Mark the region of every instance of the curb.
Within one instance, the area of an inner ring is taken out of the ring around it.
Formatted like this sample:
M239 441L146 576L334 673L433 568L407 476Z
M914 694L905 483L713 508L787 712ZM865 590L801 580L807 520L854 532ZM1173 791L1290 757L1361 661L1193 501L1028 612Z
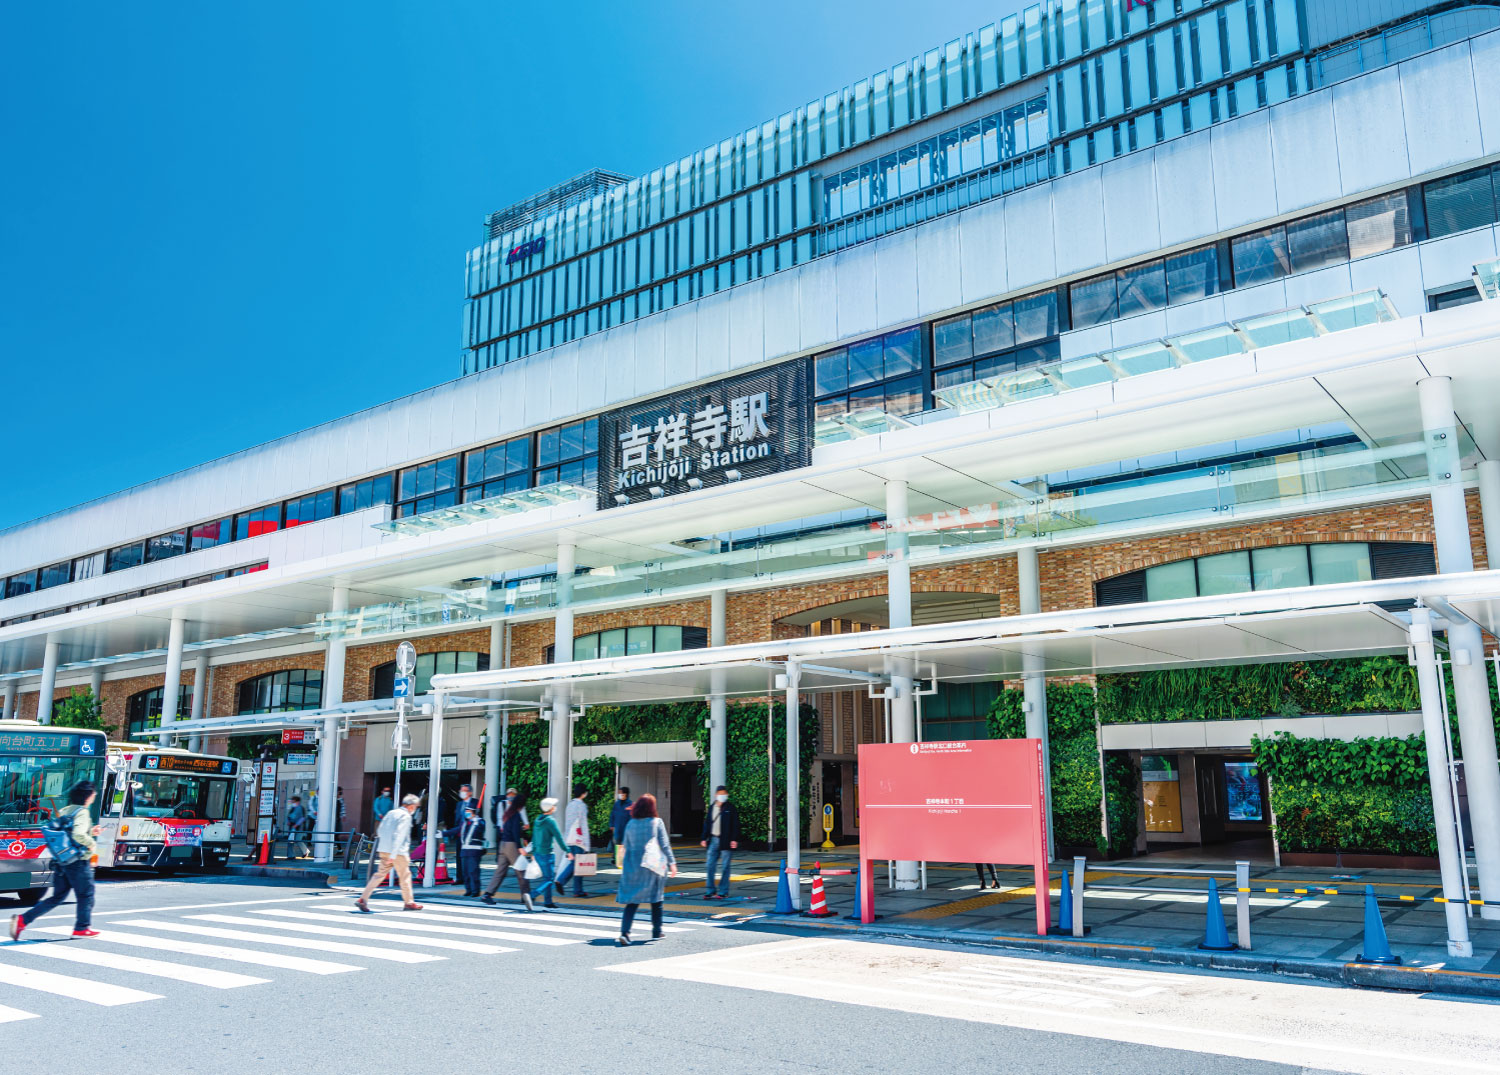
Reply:
M239 864L230 864L223 868L227 873L237 876L279 880L301 884L310 882L325 887L333 887L337 880L337 874L311 868L292 868Z

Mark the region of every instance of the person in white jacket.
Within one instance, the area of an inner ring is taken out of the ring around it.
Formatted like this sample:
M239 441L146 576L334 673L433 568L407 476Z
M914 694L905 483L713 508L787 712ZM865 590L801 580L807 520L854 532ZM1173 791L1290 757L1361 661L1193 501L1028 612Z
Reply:
M413 816L421 801L417 795L408 794L403 797L400 807L390 811L381 820L377 834L377 851L380 861L378 869L366 884L355 905L361 912L372 913L367 900L376 888L383 883L390 872L395 870L406 910L420 910L423 906L415 902L412 888L410 864L410 847Z
M592 894L585 891L581 878L576 871L576 856L591 851L591 841L587 802L588 789L583 783L573 785L573 797L569 802L566 809L563 828L565 841L572 856L557 877L557 889L561 890L571 875L573 882L573 897L578 898L592 898Z

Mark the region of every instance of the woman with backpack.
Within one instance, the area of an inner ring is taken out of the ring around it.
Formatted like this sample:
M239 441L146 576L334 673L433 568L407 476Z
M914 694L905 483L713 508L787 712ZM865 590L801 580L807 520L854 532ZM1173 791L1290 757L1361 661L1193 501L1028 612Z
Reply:
M631 806L631 819L625 827L623 843L623 867L616 901L624 906L617 946L624 947L630 944L630 930L640 903L650 903L653 940L662 937L662 915L666 876L677 876L677 867L665 826L658 816L655 796L643 793Z
M58 852L54 850L52 888L50 894L25 913L13 916L9 933L13 940L19 940L23 930L35 920L58 906L72 892L76 897L76 914L73 938L86 938L100 935L90 927L94 891L91 861L100 827L92 824L89 807L96 797L95 784L85 780L77 783L69 790L69 805L59 811L57 820L69 826L61 835L64 839L58 842ZM53 846L54 840L49 838L49 848Z

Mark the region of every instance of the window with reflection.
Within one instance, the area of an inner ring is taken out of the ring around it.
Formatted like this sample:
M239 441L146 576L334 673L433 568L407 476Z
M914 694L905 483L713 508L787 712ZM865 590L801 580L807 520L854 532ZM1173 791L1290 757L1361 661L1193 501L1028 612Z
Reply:
M440 508L452 506L458 502L459 474L459 457L456 455L402 469L398 472L396 518L413 515Z
M933 386L940 388L1012 372L1056 359L1060 353L1057 340L1058 324L1058 295L1056 289L1043 293L989 306L935 323L933 327Z
M290 528L330 518L336 514L337 490L330 488L294 499L285 502L284 528Z
M670 625L641 625L614 629L575 636L572 660L586 660L634 655L638 654L706 648L708 644L708 630L702 627ZM544 649L544 663L554 663L555 647L549 646Z
M919 325L849 345L814 358L815 413L818 418L824 418L865 409L873 409L896 415L914 414L924 409L925 334Z
M475 651L446 651L417 655L413 673L414 679L413 694L426 694L431 688L431 680L434 675L485 671L489 669L489 654ZM397 665L393 661L376 667L371 674L372 696L378 699L392 698Z
M337 511L341 514L361 510L391 502L393 483L390 473L339 486Z
M520 491L530 487L532 466L531 441L530 435L471 450L465 453L463 501L468 502Z
M536 460L535 483L538 487L560 482L589 487L595 484L597 472L598 440L598 418L590 418L539 432L536 438Z
M281 519L282 505L275 504L237 515L235 519L235 540L243 540L278 531L281 527Z
M317 669L293 669L265 674L240 682L238 690L238 714L250 714L317 709L321 706L322 671Z
M1243 287L1273 281L1286 275L1291 269L1285 226L1279 225L1234 239L1231 244L1235 287Z
M164 692L164 687L158 686L129 696L126 703L126 722L127 738L137 741L153 738L153 733L160 729ZM191 684L184 684L179 689L177 719L182 720L190 719L192 711L193 693Z

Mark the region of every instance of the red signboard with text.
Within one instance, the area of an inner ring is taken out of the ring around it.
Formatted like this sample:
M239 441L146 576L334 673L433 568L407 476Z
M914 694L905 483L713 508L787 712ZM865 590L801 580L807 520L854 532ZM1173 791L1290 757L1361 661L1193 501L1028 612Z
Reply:
M858 748L860 783L861 920L872 922L874 891L871 861L882 859L1031 865L1035 874L1037 931L1045 935L1050 924L1046 816L1043 804L1044 769L1041 741L1036 739L864 744Z

